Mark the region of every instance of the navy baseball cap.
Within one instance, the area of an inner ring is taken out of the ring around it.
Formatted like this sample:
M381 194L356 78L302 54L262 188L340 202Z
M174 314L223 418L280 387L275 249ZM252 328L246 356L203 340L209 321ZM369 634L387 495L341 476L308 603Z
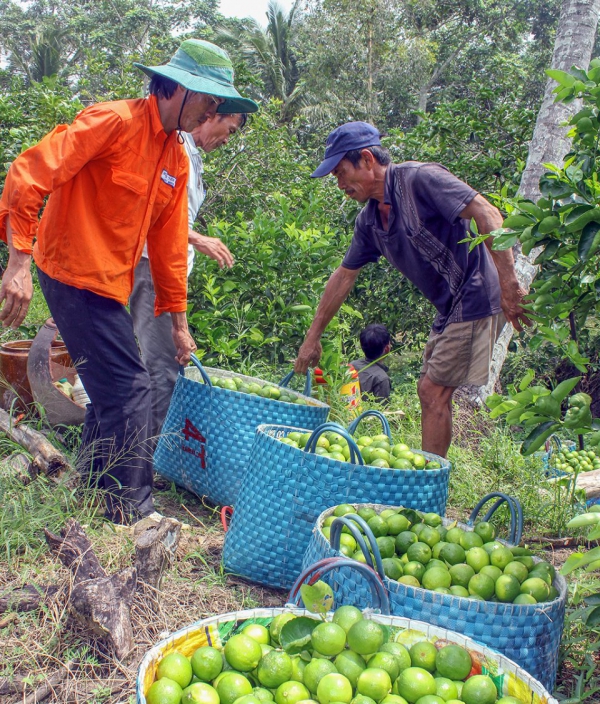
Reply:
M314 178L323 177L330 173L344 157L347 152L372 146L381 146L380 133L374 126L368 123L356 121L344 124L331 132L327 139L324 159L316 170L310 176Z

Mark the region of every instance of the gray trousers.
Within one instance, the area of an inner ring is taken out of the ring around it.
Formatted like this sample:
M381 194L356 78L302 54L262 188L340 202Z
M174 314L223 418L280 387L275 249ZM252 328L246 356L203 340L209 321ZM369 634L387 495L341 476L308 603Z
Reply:
M176 350L172 337L172 322L170 313L164 313L155 318L154 311L155 293L149 265L149 259L142 257L135 271L134 287L130 299L130 312L133 320L134 330L141 352L142 360L150 376L151 388L151 434L154 438L159 435L168 410L173 390L180 367L175 360Z

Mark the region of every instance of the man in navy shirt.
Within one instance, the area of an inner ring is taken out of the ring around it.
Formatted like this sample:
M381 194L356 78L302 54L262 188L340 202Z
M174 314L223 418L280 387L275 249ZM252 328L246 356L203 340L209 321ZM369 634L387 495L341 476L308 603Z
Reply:
M487 234L501 227L503 219L499 211L478 193L439 164L415 162L392 164L389 152L381 147L379 131L367 122L350 122L336 129L328 136L324 160L311 176L320 178L332 172L340 187L351 199L367 203L356 219L354 237L341 265L330 278L295 364L295 370L300 373L317 363L321 355L320 337L350 292L361 268L383 256L416 286L438 310L425 350L418 392L422 410L422 449L445 457L452 438L452 395L457 387L465 384L482 385L487 382L494 344L506 320L522 331L521 322L529 324L521 304L525 292L517 281L512 251L492 251L490 238L470 251L468 243L459 243L467 237L470 220L474 218L480 234Z

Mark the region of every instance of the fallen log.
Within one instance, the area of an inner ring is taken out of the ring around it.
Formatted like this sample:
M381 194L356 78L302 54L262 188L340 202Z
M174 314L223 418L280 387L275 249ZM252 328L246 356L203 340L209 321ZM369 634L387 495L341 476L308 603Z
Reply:
M7 611L24 612L32 611L38 608L59 590L59 587L50 585L40 587L33 585L27 585L21 588L12 590L8 593L0 596L0 614Z
M32 464L36 473L42 473L50 476L55 475L70 468L69 463L64 455L57 450L47 439L44 435L26 425L16 424L10 414L0 408L0 431L6 434L11 440L27 450L32 456Z

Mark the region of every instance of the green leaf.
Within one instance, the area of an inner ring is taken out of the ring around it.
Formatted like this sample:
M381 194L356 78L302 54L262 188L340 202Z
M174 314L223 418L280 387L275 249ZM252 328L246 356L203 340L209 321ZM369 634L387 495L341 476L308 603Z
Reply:
M333 607L333 591L329 585L322 581L318 581L313 585L303 584L300 588L301 597L305 607L309 611L318 614L326 613Z
M490 414L490 418L494 419L507 412L513 409L519 405L516 401L511 400L507 400L494 407Z
M574 85L577 79L569 73L558 69L546 69L545 71L548 76L553 79L562 86L566 87L570 87Z
M538 230L539 234L547 234L554 231L560 227L560 218L556 216L548 216L539 223Z
M587 616L585 620L585 625L591 628L600 624L600 606L596 606L598 607L593 608Z
M598 231L600 231L600 224L597 222L589 222L584 227L578 243L578 256L581 262L585 262L589 257L593 247Z
M571 392L580 381L581 377L573 377L565 380L561 382L552 390L551 395L556 401L562 402Z
M524 441L521 448L521 453L525 456L529 455L538 450L559 426L560 424L553 420L551 421L547 421L534 428Z
M504 228L512 229L513 230L520 229L532 224L532 220L530 217L523 215L511 215L504 220L503 225Z
M516 243L518 239L518 235L515 233L510 234L506 234L498 236L493 238L492 243L492 249L495 251L504 251L509 249L513 247Z
M299 654L309 646L312 632L319 622L318 620L302 616L293 619L284 624L281 630L280 637L280 643L287 654L291 655Z
M576 569L584 566L600 559L600 547L596 547L586 553L574 553L569 557L559 572L564 576L569 574Z
M519 383L519 391L523 391L528 388L530 384L531 384L535 377L535 372L533 369L529 369L525 374Z

